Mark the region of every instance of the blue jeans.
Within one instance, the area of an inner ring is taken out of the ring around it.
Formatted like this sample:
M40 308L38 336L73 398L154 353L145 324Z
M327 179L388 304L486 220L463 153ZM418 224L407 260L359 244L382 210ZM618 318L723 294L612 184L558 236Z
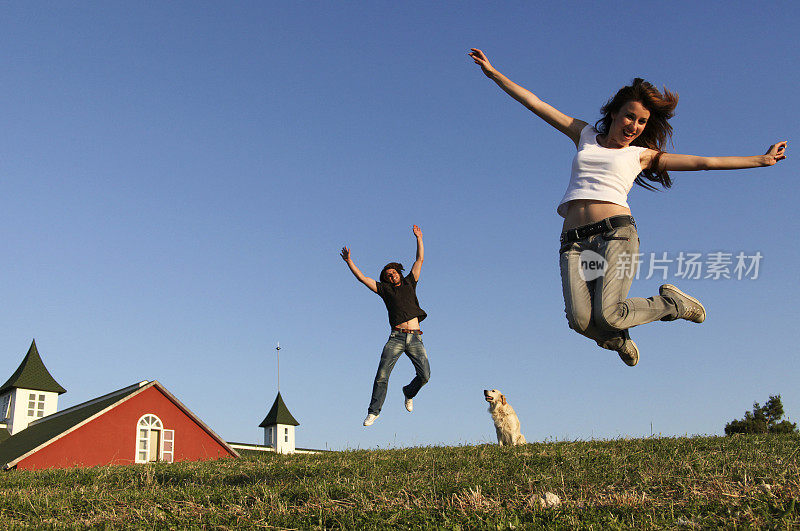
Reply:
M373 387L371 402L367 413L379 415L386 396L389 377L399 356L405 352L414 366L417 375L408 385L403 387L403 392L406 398L412 398L417 395L421 387L429 381L430 375L430 368L425 348L419 335L393 330L390 335L383 349Z

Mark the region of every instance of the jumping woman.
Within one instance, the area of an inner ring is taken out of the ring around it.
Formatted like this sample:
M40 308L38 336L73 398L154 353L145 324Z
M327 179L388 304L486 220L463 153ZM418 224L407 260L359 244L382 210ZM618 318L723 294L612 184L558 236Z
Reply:
M567 190L556 210L564 219L560 242L560 267L566 314L570 328L596 342L600 347L617 352L624 363L632 367L639 362L639 350L628 334L628 328L654 321L684 319L697 323L705 321L706 313L701 302L670 284L661 285L658 296L647 298L627 298L635 272L639 241L634 220L627 202L627 195L634 183L654 191L653 181L668 189L672 185L668 171L724 170L771 166L785 158L786 141L773 144L764 155L720 157L706 157L665 153L664 148L672 135L672 128L668 121L673 115L678 99L678 95L665 89L663 95L651 84L639 78L623 88L601 108L602 117L594 126L564 114L514 82L495 69L481 50L473 48L469 55L485 74L509 95L573 141L577 149ZM600 276L588 275L581 267L581 253L606 264Z

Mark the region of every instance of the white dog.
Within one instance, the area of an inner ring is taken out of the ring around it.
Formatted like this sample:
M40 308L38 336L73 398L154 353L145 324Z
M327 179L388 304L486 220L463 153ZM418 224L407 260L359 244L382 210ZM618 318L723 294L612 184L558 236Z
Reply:
M486 390L483 391L485 399L489 404L488 410L494 422L498 443L500 445L511 445L526 444L526 439L521 433L521 429L519 420L513 408L508 404L504 395L499 391L495 389L490 391Z

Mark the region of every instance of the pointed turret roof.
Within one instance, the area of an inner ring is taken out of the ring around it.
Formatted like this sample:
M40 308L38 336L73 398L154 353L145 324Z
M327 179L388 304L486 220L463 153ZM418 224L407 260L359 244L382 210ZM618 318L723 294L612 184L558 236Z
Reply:
M289 411L282 398L279 391L275 400L268 414L259 426L260 427L267 427L271 425L280 424L298 426L299 424L291 414Z
M55 392L59 394L64 394L67 390L58 384L46 368L39 354L34 339L25 357L15 372L0 388L0 394L13 388L22 388L42 391Z

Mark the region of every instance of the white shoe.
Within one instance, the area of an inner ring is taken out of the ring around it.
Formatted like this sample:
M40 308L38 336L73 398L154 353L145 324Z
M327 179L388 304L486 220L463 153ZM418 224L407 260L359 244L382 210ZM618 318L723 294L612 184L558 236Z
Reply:
M380 415L376 415L369 413L371 414L368 414L363 423L363 426L371 426L378 417Z
M404 402L406 410L409 412L412 412L413 410L413 399L409 398L405 398L405 402Z
M697 323L703 323L707 315L705 309L698 299L690 296L679 289L675 286L670 284L660 285L659 292L661 296L669 298L674 301L678 309L678 318L688 320Z
M626 339L622 347L620 347L617 351L621 360L628 366L634 366L638 364L639 360L639 350L636 344L631 339Z

